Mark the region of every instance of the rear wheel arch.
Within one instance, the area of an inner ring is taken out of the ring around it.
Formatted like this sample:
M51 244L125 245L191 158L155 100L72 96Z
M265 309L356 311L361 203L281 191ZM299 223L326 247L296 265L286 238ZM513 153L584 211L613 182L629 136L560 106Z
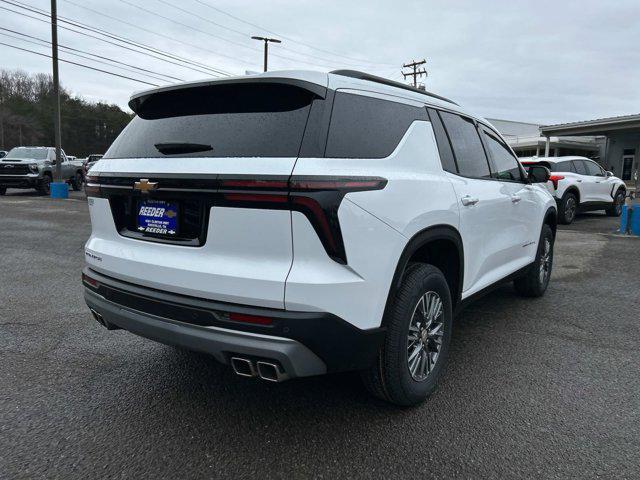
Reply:
M556 208L552 207L549 207L546 212L543 221L543 225L549 225L553 233L555 239L557 228L558 216Z
M445 276L451 292L452 305L454 309L460 303L464 274L464 252L462 239L459 233L454 227L447 225L437 225L418 232L408 241L398 261L388 295L383 318L383 325L389 310L393 303L395 294L400 286L403 278L413 263L428 263L440 269Z
M579 206L581 199L580 192L578 188L574 186L572 186L568 188L567 189L563 195L563 197L570 193L577 197L576 198Z

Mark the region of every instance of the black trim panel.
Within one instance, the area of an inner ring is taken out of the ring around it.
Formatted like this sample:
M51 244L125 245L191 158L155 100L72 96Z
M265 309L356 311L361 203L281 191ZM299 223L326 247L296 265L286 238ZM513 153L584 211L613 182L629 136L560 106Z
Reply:
M385 335L385 328L361 330L333 314L322 312L301 312L240 305L215 301L162 291L125 282L99 273L86 267L82 273L98 282L97 288L84 280L83 286L100 295L107 300L122 307L179 322L200 326L212 326L293 339L304 345L324 361L329 372L365 369L373 364ZM272 325L257 325L228 320L228 316L230 312L273 318Z

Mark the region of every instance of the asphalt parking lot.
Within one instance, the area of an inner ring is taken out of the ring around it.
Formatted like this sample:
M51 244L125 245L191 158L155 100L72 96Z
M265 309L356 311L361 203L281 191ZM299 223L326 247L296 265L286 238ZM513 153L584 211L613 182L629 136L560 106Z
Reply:
M574 225L559 230L553 276L546 297L533 300L518 298L508 284L467 309L455 326L449 369L438 391L426 404L414 409L396 409L370 398L351 373L272 384L239 378L207 356L163 346L122 331L109 332L92 319L84 303L80 281L84 243L91 230L84 196L74 192L70 200L58 201L15 190L0 200L0 478L337 478L639 478L640 467L640 239L612 236L619 221L597 213L578 217Z

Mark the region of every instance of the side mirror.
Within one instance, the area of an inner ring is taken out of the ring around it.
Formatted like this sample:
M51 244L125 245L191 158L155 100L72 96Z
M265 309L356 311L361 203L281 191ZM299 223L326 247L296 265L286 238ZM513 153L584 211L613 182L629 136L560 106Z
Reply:
M528 172L529 179L531 183L546 183L550 179L551 173L549 169L543 166L539 165L536 165L529 167Z
M606 171L606 177L609 177L614 176L614 173L610 171Z

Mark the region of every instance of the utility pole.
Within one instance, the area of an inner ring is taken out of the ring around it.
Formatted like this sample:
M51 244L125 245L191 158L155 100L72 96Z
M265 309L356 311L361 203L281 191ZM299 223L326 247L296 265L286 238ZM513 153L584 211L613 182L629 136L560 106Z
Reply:
M412 68L413 71L408 73L401 72L405 79L408 77L413 77L413 85L416 89L418 85L417 82L417 78L423 75L428 75L427 71L424 68L420 70L417 68L421 65L424 65L426 62L426 58L421 61L413 61L409 63L403 65L403 68Z
M57 22L57 9L56 0L51 0L51 25L52 47L53 88L55 97L54 102L55 107L54 112L54 127L56 158L55 181L62 183L61 163L62 161L61 146L61 131L59 83L58 60Z
M252 36L251 38L255 40L263 41L264 43L264 62L263 71L267 73L268 67L268 45L270 42L273 43L281 43L281 40L280 40L273 38L269 38L257 36Z

